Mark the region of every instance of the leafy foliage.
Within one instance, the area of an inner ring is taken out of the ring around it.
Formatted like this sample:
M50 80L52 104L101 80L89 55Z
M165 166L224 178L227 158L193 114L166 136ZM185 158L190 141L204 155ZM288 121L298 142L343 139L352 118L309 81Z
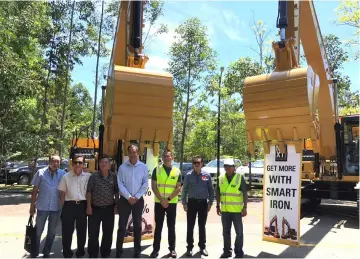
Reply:
M180 113L183 120L181 134L180 148L174 148L180 151L180 167L182 166L184 151L184 147L186 131L190 106L192 100L196 99L195 93L201 89L201 81L205 78L204 76L215 69L215 60L216 54L210 47L206 26L202 25L199 19L195 18L190 18L178 27L175 31L174 41L170 47L169 56L169 68L167 69L173 76L176 89L175 104L175 110ZM178 131L175 135L179 135ZM178 142L173 143L178 145Z
M354 28L355 32L353 34L353 38L348 40L347 42L347 46L351 46L354 47L355 51L354 56L355 60L359 59L360 55L360 49L359 51L360 43L360 39L359 41L360 33L360 6L358 1L350 0L342 0L339 5L335 10L337 18L337 23L341 25L345 25Z

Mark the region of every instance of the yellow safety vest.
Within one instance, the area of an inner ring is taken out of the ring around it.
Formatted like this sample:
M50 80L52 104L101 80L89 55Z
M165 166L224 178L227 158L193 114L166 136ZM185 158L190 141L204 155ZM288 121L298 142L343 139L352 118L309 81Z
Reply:
M175 189L178 181L178 177L180 176L180 170L174 166L170 172L169 177L167 174L163 166L160 167L157 167L156 175L157 177L157 187L160 194L163 198L167 199ZM175 203L175 205L178 201L178 195L168 202L171 203ZM160 201L155 195L155 202L160 203Z
M234 177L233 178L229 185L229 183L227 178L225 174L219 177L220 200L221 204L221 211L224 212L229 212L238 213L242 212L243 208L243 195L241 191L239 191L239 189L241 185L241 174L235 173Z

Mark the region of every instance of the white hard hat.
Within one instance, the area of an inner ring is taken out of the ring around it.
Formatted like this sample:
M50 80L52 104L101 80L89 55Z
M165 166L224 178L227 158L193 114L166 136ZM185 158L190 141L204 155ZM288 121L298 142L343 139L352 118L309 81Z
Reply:
M224 159L224 165L226 165L235 166L234 159L230 158L231 159Z

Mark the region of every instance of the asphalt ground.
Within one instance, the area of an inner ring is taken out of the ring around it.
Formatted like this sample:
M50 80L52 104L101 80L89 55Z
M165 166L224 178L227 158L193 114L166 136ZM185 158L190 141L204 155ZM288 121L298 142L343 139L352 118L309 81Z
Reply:
M244 229L244 247L245 257L250 258L356 258L360 255L360 237L358 211L355 203L347 202L323 200L320 206L303 205L300 230L301 236L301 247L296 247L262 241L262 200L258 198L251 198L248 204L248 215L243 219ZM29 256L23 248L25 228L28 218L30 195L26 193L2 193L0 195L0 258L24 258ZM208 258L219 258L222 252L223 241L222 236L222 227L220 217L216 214L216 210L214 206L209 213L207 224L207 249L209 253ZM186 247L186 215L180 203L178 209L176 227L177 241L176 239L178 257L185 257ZM61 228L59 224L51 256L57 258L62 257ZM160 253L160 257L167 258L168 251L166 222L164 224ZM152 250L152 240L142 240L142 257L148 257ZM197 223L194 232L195 245L193 257L200 258L197 246L198 238ZM134 243L125 243L124 257L131 257L133 252L132 247ZM112 250L111 256L115 257L115 247L118 215L116 217ZM76 250L76 230L73 239L73 249ZM41 245L42 247L46 233L46 226L45 228ZM232 234L232 243L234 240L235 234L233 229Z

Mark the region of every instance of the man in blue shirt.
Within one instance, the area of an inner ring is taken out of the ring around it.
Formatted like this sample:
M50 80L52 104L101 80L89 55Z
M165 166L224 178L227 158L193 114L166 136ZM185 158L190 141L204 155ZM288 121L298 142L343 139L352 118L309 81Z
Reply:
M37 172L34 176L31 183L34 187L32 192L30 210L30 215L34 215L36 211L36 250L31 252L31 257L37 257L39 254L40 241L44 228L45 224L48 218L48 229L45 244L43 250L44 257L48 257L50 253L55 237L55 233L57 225L60 219L61 212L60 195L57 189L59 183L65 172L59 168L60 162L60 157L55 155L54 155L49 158L49 166L39 170Z
M143 197L148 187L148 169L146 165L139 160L139 148L135 145L130 145L128 148L128 152L129 160L120 165L117 177L120 196L118 208L119 208L119 218L116 248L116 257L121 257L123 250L123 242L130 213L132 213L134 237L134 258L139 258L141 251L142 214L144 206L144 201Z
M187 248L186 257L192 257L192 252L194 240L193 235L194 226L198 215L199 239L199 243L200 253L205 256L209 256L206 247L206 229L205 229L208 213L210 210L214 200L214 191L210 174L202 170L203 162L202 158L199 155L192 158L193 169L185 177L182 192L182 202L184 209L187 213Z

